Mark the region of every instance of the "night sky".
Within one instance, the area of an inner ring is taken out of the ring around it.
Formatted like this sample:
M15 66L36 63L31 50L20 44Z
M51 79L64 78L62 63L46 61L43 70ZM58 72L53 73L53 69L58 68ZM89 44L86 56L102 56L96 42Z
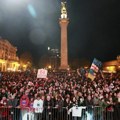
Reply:
M77 58L81 59L83 58L91 60L95 57L104 62L104 61L116 59L116 56L120 54L120 7L119 0L67 0L68 18L69 16L70 22L68 28L68 39L69 59L73 58ZM49 46L52 48L60 48L60 28L58 23L60 16L60 0L0 0L0 36L5 39L7 39L14 45L18 48L18 56L25 52L29 52L32 56L35 64L40 58L48 53L47 47Z

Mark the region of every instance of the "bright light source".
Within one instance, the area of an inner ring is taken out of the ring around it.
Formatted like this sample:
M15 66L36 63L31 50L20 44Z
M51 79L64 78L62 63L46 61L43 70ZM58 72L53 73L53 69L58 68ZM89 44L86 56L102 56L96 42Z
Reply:
M48 67L50 70L52 68L50 64Z
M115 66L109 66L105 68L107 69L107 71L111 73L111 72L114 73L116 72L116 70Z
M23 67L26 68L28 66L24 64Z
M50 47L48 47L48 50L50 50Z
M0 58L0 63L4 64L5 62L6 64L6 61L1 59Z

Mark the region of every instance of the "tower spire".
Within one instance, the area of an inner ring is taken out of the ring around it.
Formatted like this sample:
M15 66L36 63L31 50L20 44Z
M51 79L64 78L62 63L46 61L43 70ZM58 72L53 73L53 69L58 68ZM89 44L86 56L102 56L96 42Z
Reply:
M67 16L67 11L66 2L64 1L65 2L61 2L61 16L59 20L59 22L61 29L61 60L60 69L67 69L69 67L68 64L68 53L67 38L67 28L69 21L68 17Z

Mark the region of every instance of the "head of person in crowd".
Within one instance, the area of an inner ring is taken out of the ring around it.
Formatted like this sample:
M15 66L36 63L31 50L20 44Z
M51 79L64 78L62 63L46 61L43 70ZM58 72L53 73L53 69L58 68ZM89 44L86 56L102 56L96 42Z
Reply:
M47 95L46 98L47 101L50 101L51 99L50 95Z
M1 101L0 102L1 105L3 106L7 106L8 102L7 98L5 97L7 96L3 96Z
M16 97L10 94L8 97L8 100L12 100Z
M71 101L73 105L73 106L77 104L77 100L75 96L73 96L72 101Z
M41 95L39 94L37 94L36 99L39 100L41 99Z
M92 98L90 94L87 96L87 100L90 101L92 100Z

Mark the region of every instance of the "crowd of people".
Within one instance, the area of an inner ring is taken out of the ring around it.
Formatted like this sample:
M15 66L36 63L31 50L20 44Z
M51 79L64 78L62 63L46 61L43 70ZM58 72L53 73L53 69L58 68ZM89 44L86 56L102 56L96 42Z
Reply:
M67 109L67 113L73 106L86 106L89 108L93 108L88 106L99 106L113 114L114 119L116 120L120 120L120 72L114 73L109 74L105 73L101 75L101 73L98 73L96 77L93 81L87 78L86 74L82 75L79 75L76 71L74 72L69 71L65 72L55 72L49 71L48 76L48 77L44 79L36 78L36 73L34 72L7 72L1 73L0 84L0 110L1 112L4 107L10 108L10 114L14 113L14 109L12 112L12 108L18 108L22 112L18 112L19 114L19 119L26 120L27 120L27 118L24 114L28 108L33 114L34 120L42 120L44 115L43 116L46 107L47 109L46 115L45 119L47 120L52 113L51 108L58 108L61 112L63 107ZM4 119L2 115L0 115L0 119ZM60 118L59 114L56 119L60 119ZM13 118L11 119L15 119L17 118Z

